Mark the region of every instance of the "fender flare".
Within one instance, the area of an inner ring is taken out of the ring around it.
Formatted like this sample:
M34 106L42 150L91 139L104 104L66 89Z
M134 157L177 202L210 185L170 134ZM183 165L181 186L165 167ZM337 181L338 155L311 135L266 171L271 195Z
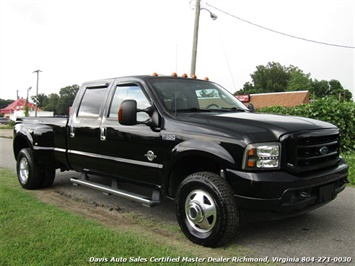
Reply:
M13 151L15 159L17 159L17 155L21 149L22 148L17 148L17 144L20 142L21 143L26 142L27 144L26 148L27 147L33 150L34 141L32 136L28 130L24 130L16 131L16 129L15 128L15 133L13 141Z
M191 173L188 168L183 168L177 167L180 163L190 159L194 157L205 158L210 162L213 161L220 167L220 171L226 169L230 165L235 164L235 161L231 154L223 147L219 143L215 142L194 139L192 140L187 140L176 145L172 150L170 156L168 160L169 164L166 168L164 183L166 190L167 195L173 198L176 189L180 183L187 175ZM207 167L212 166L207 163Z

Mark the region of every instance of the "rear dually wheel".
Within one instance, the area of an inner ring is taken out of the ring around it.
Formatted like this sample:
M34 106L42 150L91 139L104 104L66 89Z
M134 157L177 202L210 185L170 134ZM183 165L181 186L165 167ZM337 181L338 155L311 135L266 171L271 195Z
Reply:
M55 176L55 168L49 167L40 167L35 161L32 150L29 148L23 148L19 153L17 157L17 164L16 166L18 179L22 187L26 189L32 189L43 188L51 186L54 180Z

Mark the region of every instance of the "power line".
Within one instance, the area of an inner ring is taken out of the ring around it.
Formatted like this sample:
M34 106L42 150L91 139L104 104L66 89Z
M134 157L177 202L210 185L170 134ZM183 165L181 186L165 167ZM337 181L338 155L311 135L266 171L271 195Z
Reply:
M318 41L296 36L271 29L255 23L249 21L236 16L218 8L207 3L205 4L212 8L213 8L227 15L232 17L249 24L260 28L266 30L270 31L277 34L283 35L287 37L289 37L300 40L314 43L324 45L337 47L344 48L355 49L355 47L354 46L350 46L335 44L323 42Z

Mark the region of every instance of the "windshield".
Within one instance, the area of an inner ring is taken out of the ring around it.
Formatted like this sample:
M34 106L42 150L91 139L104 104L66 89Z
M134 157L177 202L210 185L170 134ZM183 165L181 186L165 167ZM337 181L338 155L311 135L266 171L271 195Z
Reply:
M181 111L247 111L248 109L230 93L220 86L211 82L199 80L175 78L157 78L149 80L153 86L156 93L165 106L170 111L178 112Z

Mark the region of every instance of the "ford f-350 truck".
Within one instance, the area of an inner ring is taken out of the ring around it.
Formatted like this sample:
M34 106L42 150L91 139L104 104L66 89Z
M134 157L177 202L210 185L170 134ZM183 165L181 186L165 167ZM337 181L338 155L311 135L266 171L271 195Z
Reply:
M282 116L251 112L231 94L219 85L210 81L182 77L153 75L149 76L132 76L101 80L84 83L76 95L69 117L39 117L18 119L14 129L13 151L16 159L18 180L24 189L36 189L51 186L55 177L56 169L79 171L82 177L70 180L75 184L89 187L140 202L147 206L157 206L165 197L176 201L176 218L183 232L193 243L213 247L222 245L235 236L241 213L248 212L263 218L273 218L290 217L307 212L333 200L347 186L348 166L340 156L340 143L339 129L330 123L300 117ZM91 175L106 177L112 181L110 186L89 180ZM121 185L124 181L133 184L138 190L124 190Z

